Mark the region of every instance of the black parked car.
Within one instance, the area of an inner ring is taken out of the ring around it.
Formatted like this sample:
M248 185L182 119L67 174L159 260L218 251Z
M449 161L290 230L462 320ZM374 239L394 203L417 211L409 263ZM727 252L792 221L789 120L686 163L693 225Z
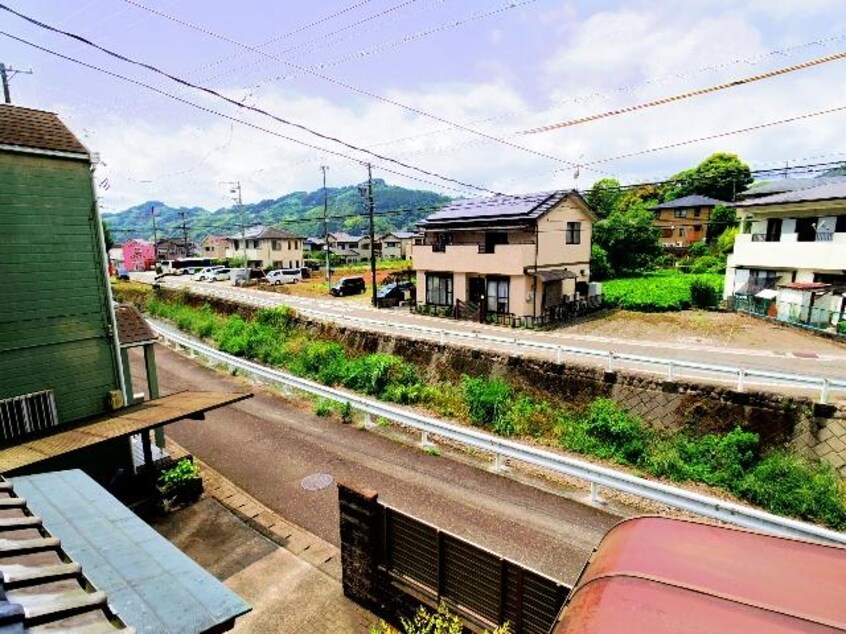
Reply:
M346 277L342 278L330 288L330 294L337 297L364 293L366 290L366 285L363 277Z
M413 283L409 282L399 282L385 285L380 288L377 293L377 298L378 306L383 307L390 307L399 305L399 303L410 298L414 287Z

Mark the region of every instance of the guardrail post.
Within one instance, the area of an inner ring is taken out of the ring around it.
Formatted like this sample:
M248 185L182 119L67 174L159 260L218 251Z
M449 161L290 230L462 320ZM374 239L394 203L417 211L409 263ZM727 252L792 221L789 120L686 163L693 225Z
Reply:
M830 384L830 379L824 377L822 380L820 396L820 404L827 404L829 396Z
M519 339L515 337L514 339L515 355L519 357L520 351L520 343Z
M599 494L599 485L595 482L590 482L590 494L588 500L589 504L596 506L602 506L606 504L606 502Z
M446 331L442 329L441 331L440 329L439 337L440 345L444 347L446 340Z
M429 449L436 447L435 443L431 442L428 437L428 431L422 431L421 436L421 440L420 445L424 450Z
M563 363L563 356L564 352L562 347L558 346L556 350L556 363L560 365Z
M668 363L668 381L673 382L675 379L675 365L672 361Z
M503 473L509 470L509 469L505 463L503 456L499 453L496 453L494 457L494 463L491 470L496 473Z
M365 410L364 415L363 428L369 430L375 428L376 426L372 419L371 413Z
M613 363L614 355L613 351L609 351L608 353L607 366L606 368L607 372L613 372Z
M737 391L742 393L745 389L745 382L746 372L744 368L738 368L738 378Z

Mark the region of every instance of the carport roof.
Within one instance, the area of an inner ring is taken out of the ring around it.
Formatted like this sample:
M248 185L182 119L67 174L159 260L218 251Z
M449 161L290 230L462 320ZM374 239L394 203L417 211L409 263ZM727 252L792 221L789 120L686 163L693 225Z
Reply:
M0 473L7 474L36 463L116 438L126 437L139 432L188 418L199 418L206 412L252 397L251 393L229 393L184 391L119 410L111 416L66 429L59 428L50 436L34 438L13 446L0 449Z

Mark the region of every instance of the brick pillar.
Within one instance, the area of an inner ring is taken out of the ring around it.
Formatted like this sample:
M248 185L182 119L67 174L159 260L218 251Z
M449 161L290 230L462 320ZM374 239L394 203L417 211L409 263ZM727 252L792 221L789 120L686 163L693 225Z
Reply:
M346 597L371 610L377 609L383 604L381 576L379 565L381 547L380 528L382 514L378 501L378 494L368 490L358 490L338 482L343 590Z

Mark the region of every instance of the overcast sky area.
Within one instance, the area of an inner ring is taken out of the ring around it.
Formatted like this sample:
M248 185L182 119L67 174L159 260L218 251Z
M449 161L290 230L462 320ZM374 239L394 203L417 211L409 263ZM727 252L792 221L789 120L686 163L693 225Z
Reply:
M754 168L842 160L846 110L625 158L619 156L846 106L846 59L694 98L538 134L520 134L524 130L612 110L744 78L846 51L846 17L842 0L563 1L557 0L239 0L137 0L141 5L204 29L204 33L123 0L4 0L10 8L295 123L439 175L496 192L515 193L588 186L598 178L612 175L627 183L663 178L695 164L714 151L736 152ZM227 181L242 180L245 203L321 186L320 164L328 164L331 187L362 182L368 156L179 84L1 11L0 30L42 47L147 84L215 114L1 36L2 62L34 73L12 77L12 103L57 112L89 148L102 156L97 173L104 213L149 200L214 209L231 204ZM473 196L480 192L373 157L374 175L393 184ZM307 148L279 135L317 146Z

